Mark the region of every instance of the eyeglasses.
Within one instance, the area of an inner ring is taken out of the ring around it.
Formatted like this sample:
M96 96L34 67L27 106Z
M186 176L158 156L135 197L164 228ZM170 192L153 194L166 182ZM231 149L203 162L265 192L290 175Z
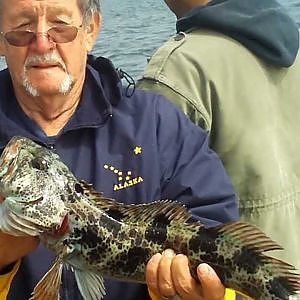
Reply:
M17 47L21 47L26 46L30 44L35 41L38 35L44 35L48 37L48 39L56 43L67 43L72 41L77 37L78 31L82 26L76 27L76 26L61 24L63 25L57 25L50 28L45 32L36 32L28 30L20 30L16 31L0 32L0 33L6 40L9 44Z

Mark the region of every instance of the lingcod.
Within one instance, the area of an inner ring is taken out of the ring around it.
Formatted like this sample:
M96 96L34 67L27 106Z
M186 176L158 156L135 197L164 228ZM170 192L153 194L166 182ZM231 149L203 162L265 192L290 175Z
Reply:
M77 285L84 299L89 300L98 300L103 298L105 294L104 277L134 282L145 283L145 271L148 260L155 254L169 248L188 257L192 276L197 280L196 269L200 263L205 262L212 266L225 286L257 300L278 300L287 299L300 289L300 277L292 265L267 255L266 251L283 249L257 228L252 225L238 221L212 227L207 227L195 220L186 208L178 202L169 200L156 201L146 204L123 204L107 197L93 188L91 184L76 178L56 153L24 137L13 137L6 146L0 158L0 192L6 199L0 206L0 230L16 236L21 235L39 236L41 242L56 255L53 265L32 291L32 299L59 299L62 269L69 266L74 272Z

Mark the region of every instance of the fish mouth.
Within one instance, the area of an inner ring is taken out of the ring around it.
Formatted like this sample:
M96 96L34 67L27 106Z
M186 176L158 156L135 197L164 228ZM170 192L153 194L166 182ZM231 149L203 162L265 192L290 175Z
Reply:
M70 215L66 214L63 219L59 227L57 227L52 231L51 235L56 236L63 236L70 231L69 216Z
M43 196L40 197L40 198L32 200L31 202L30 200L24 201L18 200L18 203L24 204L25 205L30 205L28 204L33 205L40 203L42 200L43 202Z

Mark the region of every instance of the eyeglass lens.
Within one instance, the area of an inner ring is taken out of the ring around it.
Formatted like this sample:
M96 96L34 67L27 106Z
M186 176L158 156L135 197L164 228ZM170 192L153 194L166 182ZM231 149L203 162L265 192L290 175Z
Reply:
M66 25L59 25L61 26L56 26L52 27L47 31L47 35L53 42L58 43L65 43L73 41L76 37L78 32L78 28L74 26ZM33 42L40 33L36 33L31 31L11 31L4 34L5 39L9 42L8 43L14 46L20 47L28 45Z

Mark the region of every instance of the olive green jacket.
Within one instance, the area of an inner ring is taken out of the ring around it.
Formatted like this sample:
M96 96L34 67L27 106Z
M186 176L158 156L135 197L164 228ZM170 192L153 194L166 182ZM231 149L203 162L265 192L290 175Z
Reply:
M179 106L191 119L209 132L211 146L220 156L239 195L241 219L257 225L273 239L283 246L285 250L269 253L294 264L300 271L300 121L300 55L290 68L274 67L264 62L235 40L219 33L197 29L185 34L179 34L170 40L155 53L148 64L143 77L138 83L139 88L151 90L163 95Z

